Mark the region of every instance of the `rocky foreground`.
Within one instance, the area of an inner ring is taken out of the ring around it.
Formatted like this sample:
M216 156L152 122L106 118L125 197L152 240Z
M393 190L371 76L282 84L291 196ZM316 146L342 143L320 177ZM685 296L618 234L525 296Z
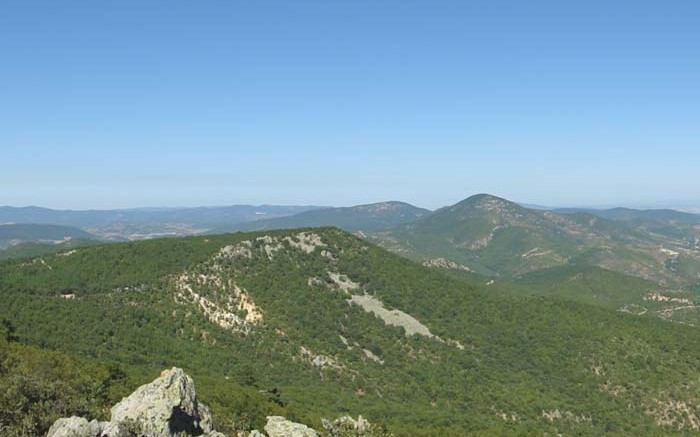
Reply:
M49 430L47 437L188 437L192 436L209 437L227 437L214 429L212 418L208 408L197 400L193 380L182 369L172 368L161 373L160 377L148 384L142 386L111 408L111 418L110 422L89 421L85 418L76 416L58 419ZM241 433L235 437L319 437L319 432L302 424L289 421L279 416L269 416L264 429L265 433L255 430L248 433ZM357 420L344 416L332 422L323 420L324 434L335 437L348 435L359 436L373 436L372 426L360 416Z

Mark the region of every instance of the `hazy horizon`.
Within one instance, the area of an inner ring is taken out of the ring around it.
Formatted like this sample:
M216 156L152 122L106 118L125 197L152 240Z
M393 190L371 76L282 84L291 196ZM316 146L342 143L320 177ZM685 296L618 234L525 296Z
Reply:
M243 203L239 202L212 204L199 204L195 203L174 205L153 205L90 207L54 207L46 205L32 204L17 205L5 204L0 204L0 207L25 208L35 207L56 210L76 211L125 210L147 210L191 208L215 208L237 206L309 206L326 208L347 207L395 201L408 203L418 207L433 210L452 205L471 196L479 194L489 194L504 198L508 200L529 208L538 208L557 209L562 208L607 209L620 207L634 209L670 209L700 214L700 202L654 202L646 204L624 203L626 202L607 204L544 204L522 201L486 192L475 192L446 204L435 206L427 206L396 198L347 204L321 204L292 202L284 203L254 202Z

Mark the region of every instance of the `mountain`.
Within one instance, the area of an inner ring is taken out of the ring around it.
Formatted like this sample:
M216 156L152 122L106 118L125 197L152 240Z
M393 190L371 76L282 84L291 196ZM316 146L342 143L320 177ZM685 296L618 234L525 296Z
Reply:
M22 243L49 243L56 244L75 239L80 239L87 240L96 238L96 236L77 228L57 225L37 224L0 224L0 249Z
M393 251L418 260L427 261L443 258L457 265L484 275L500 277L514 277L542 269L575 264L596 266L660 283L665 286L686 285L698 282L700 269L700 248L690 241L649 232L644 228L622 221L607 219L586 211L566 213L529 209L497 197L484 194L471 197L450 207L443 208L407 226L372 235L370 239Z
M262 429L267 415L281 415L321 430L321 418L361 414L397 435L689 435L700 430L695 412L700 404L700 331L694 327L541 296L509 294L419 265L333 227L148 240L78 248L71 252L0 263L0 319L8 329L0 347L0 358L18 356L13 365L0 365L0 377L14 393L34 393L48 401L37 403L30 398L0 395L0 426L40 436L55 419L76 415L104 420L105 409L165 368L179 366L198 381L198 397L211 408L217 429L231 436L240 430ZM52 358L66 368L73 361L95 367L98 376L68 373L65 380L49 378ZM455 209L460 216L475 208L512 208L500 201L484 198ZM61 402L61 386L71 383L66 402ZM511 210L512 220L526 220L521 210ZM40 407L45 421L28 421ZM75 402L76 393L87 393L84 403ZM534 229L541 233L551 225L546 222Z
M305 227L313 227L334 226L352 232L373 232L380 231L411 223L429 214L431 211L402 202L391 201L350 207L329 208L313 210L290 216L263 220L237 225L232 229L244 231L252 231L276 229L287 229Z
M167 236L180 236L201 233L213 228L273 217L281 217L319 208L314 206L239 205L234 206L181 208L149 208L102 210L55 210L37 207L0 207L0 223L15 223L52 224L77 227L108 239L117 240L131 240Z

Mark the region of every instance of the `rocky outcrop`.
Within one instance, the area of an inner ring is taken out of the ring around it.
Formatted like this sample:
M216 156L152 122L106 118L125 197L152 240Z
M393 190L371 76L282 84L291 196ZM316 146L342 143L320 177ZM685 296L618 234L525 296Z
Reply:
M223 435L213 430L211 416L207 407L197 401L193 380L181 369L173 368L163 372L160 377L148 384L141 386L132 394L125 398L111 409L111 421L101 423L77 417L66 418L57 420L48 432L47 437L185 437L193 436L223 437Z
M101 434L107 423L94 420L89 423L87 419L80 417L73 416L71 417L58 419L49 430L47 435L50 437L93 437L98 436Z
M213 429L212 419L208 408L197 400L193 381L182 369L172 368L161 373L160 377L148 384L142 386L129 396L123 399L111 409L111 420L107 422L90 421L81 417L74 417L58 419L49 430L46 437L227 437ZM268 416L264 434L256 430L249 432L246 437L318 437L318 433L308 426L290 421L280 416ZM373 436L370 424L360 416L356 420L346 416L331 422L323 420L324 427L331 437L359 436Z
M211 416L207 407L198 403L195 394L194 381L181 369L173 368L162 373L160 377L151 383L140 387L132 394L114 406L111 410L111 420L107 430L120 429L134 424L137 432L142 434L146 437L168 437L197 435L201 433L208 433L212 431L212 425ZM112 431L115 436L121 434ZM110 437L112 434L106 433Z
M269 437L318 437L316 431L304 425L290 421L280 416L267 416L267 423L264 428L268 436Z
M375 434L370 423L360 415L357 420L349 416L343 416L337 419L332 422L325 419L322 420L323 426L327 433L328 437L363 436L372 436Z

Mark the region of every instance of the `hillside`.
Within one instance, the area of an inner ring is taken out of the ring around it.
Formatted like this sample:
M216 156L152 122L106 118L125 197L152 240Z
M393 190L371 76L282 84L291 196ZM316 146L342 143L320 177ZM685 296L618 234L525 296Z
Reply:
M584 211L606 219L624 223L640 231L665 237L679 240L691 248L700 249L700 215L672 210L639 210L627 208L615 208L602 210L591 209L587 210L557 210L563 212L573 212Z
M57 243L36 243L32 242L22 243L0 249L0 261L9 259L35 257L41 255L61 252L70 250L79 247L100 244L104 243L94 239L85 240L81 239L72 239Z
M230 434L239 429L259 429L272 410L321 430L320 418L359 414L399 435L600 435L611 433L634 435L690 435L698 430L700 332L693 327L535 296L514 296L468 283L397 256L342 231L322 228L156 240L78 248L71 252L0 263L0 314L13 328L14 342L62 351L104 366L114 365L143 384L162 368L180 366L204 384L197 387L203 401L210 405L219 430ZM136 388L130 383L118 383L119 390ZM70 416L69 407L52 417Z
M254 231L277 229L288 229L306 227L318 227L331 226L340 228L350 232L375 232L389 229L412 223L430 213L430 211L402 202L391 201L350 207L328 208L309 211L294 215L280 218L268 219L238 225L227 230Z
M654 221L664 221L689 224L696 224L700 223L700 215L687 212L667 209L654 209L642 210L630 208L618 207L619 208L603 209L567 208L554 209L554 211L562 213L587 212L609 219L614 220L631 222Z
M449 207L443 208L407 226L372 235L370 239L397 253L422 261L442 258L481 274L499 277L514 277L538 270L573 264L595 266L656 282L664 286L689 285L700 280L700 248L686 239L651 232L647 229L622 221L605 219L584 210L563 214L548 211L529 209L495 196L477 195Z
M78 239L88 240L97 238L96 236L77 228L65 226L42 224L0 224L0 249L23 243L62 243L69 240Z

